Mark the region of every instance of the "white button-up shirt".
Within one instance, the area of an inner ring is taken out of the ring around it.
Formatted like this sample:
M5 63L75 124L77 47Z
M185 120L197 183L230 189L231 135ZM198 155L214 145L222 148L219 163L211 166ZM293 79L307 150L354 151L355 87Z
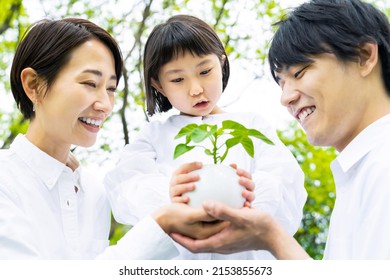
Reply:
M387 115L369 126L364 130L342 151L331 165L337 189L337 197L330 224L329 233L324 258L329 259L390 259L390 115Z
M106 259L160 259L173 257L177 252L171 240L149 216L128 232L118 245L107 247L109 243L108 237L110 226L110 209L104 189L101 183L80 168L74 172L68 167L45 153L29 142L25 136L19 135L12 144L10 149L0 151L0 259L26 259L30 258L49 259L91 259L96 257Z

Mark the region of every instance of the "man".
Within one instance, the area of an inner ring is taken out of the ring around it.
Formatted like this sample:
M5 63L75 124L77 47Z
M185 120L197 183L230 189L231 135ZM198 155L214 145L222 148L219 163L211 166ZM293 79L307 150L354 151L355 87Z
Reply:
M313 145L324 146L334 146L340 153L331 166L337 188L337 197L330 224L328 238L324 255L324 259L390 259L390 202L390 161L388 157L390 153L390 25L386 16L372 5L358 0L313 0L301 5L290 13L288 17L277 23L279 27L272 41L269 53L269 60L272 74L282 90L281 102L298 121L306 132L308 139ZM225 253L251 249L267 249L280 259L305 259L309 257L294 239L290 237L268 214L249 209L234 210L215 202L205 203L205 210L215 218L230 221L230 226L214 236L204 240L193 240L177 234L172 235L174 239L195 252L214 251Z

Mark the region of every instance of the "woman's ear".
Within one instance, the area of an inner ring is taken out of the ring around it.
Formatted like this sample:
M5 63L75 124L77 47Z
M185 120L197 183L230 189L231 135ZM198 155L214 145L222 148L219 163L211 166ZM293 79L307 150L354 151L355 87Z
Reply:
M21 73L21 80L23 88L25 92L28 97L32 102L35 105L38 101L39 96L38 91L39 81L37 72L33 69L29 67L24 69L23 69Z
M224 64L226 60L226 56L224 55L222 55L221 60L221 62L222 66Z
M151 81L152 87L154 87L158 92L164 96L165 96L165 95L161 86L160 82L155 80L152 77Z
M378 45L374 43L367 43L369 42L362 44L360 47L360 54L359 59L360 59L359 63L360 69L361 74L363 77L368 75L372 72L374 68L378 63Z

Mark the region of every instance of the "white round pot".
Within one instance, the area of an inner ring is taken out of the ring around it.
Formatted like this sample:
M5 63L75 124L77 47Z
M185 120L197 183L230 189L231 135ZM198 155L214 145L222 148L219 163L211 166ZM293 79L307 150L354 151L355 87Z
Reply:
M242 196L242 192L244 187L239 184L239 177L236 173L236 170L229 166L218 164L213 164L209 165L205 165L200 169L192 172L200 174L200 179L195 184L196 186L194 191L185 194L190 198L189 204L191 207L198 208L202 207L202 203L207 200L213 200L221 202L235 208L242 208L244 204L245 200Z

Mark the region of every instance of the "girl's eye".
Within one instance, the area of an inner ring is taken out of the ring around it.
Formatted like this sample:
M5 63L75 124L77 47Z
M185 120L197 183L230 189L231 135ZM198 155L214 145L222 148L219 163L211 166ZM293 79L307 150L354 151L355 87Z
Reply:
M209 70L205 70L199 73L202 75L205 75L209 73L212 69L207 69Z
M304 67L298 71L294 73L294 77L297 78L299 78L303 72L303 71L309 67L309 65L308 65Z

